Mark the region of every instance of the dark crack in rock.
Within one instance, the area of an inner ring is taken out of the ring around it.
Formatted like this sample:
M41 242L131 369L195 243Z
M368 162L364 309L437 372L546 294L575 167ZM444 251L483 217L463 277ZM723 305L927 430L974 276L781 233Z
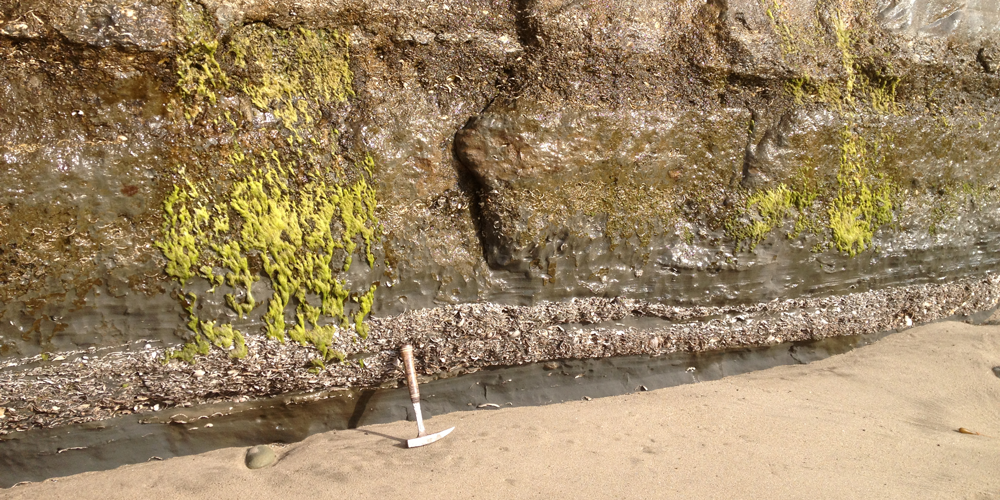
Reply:
M982 66L986 73L995 74L1000 64L1000 54L995 46L990 46L988 47L984 47L980 49L977 56L977 60Z

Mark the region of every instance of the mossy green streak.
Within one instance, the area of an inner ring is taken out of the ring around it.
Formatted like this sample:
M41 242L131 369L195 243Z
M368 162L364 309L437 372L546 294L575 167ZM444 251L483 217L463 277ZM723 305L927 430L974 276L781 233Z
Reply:
M895 186L872 164L877 157L871 150L872 144L846 126L842 133L840 168L838 174L838 192L828 210L832 241L836 249L854 256L870 247L874 233L879 227L892 221L893 213L893 201Z
M247 354L243 334L224 320L199 317L198 297L185 290L196 277L205 278L214 290L226 284L225 303L242 319L259 310L267 337L284 342L286 338L318 348L320 364L343 357L332 348L341 330L352 327L362 338L368 334L363 321L372 309L376 284L346 282L356 253L372 268L376 264L372 248L381 232L375 214L378 200L372 178L376 163L368 154L352 168L344 168L344 159L335 151L323 150L315 137L329 134L319 124L322 110L352 97L353 76L349 68L349 37L334 30L280 29L257 23L236 30L226 42L219 41L212 22L201 7L189 0L179 0L176 6L181 49L176 59L178 100L188 123L203 115L215 124L229 123L238 137L240 116L216 108L220 97L241 95L260 110L279 119L288 149L249 147L239 140L213 153L228 166L229 176L199 181L190 177L183 167L178 168L175 186L165 199L161 238L156 244L166 258L165 273L182 285L182 298L194 340L169 356L193 362L195 355L206 355L214 345L239 358ZM252 288L265 276L273 292L262 311Z
M196 275L191 269L202 262L200 275L214 284L226 283L246 297L240 301L233 293L225 295L227 304L242 317L252 312L257 305L252 293L252 285L260 279L249 270L248 257L258 257L274 292L263 315L266 334L281 342L289 337L296 342L315 345L325 360L337 355L328 351L337 330L321 322L325 317L334 320L342 327L352 326L361 337L368 335L363 320L371 310L376 287L373 283L366 292L352 297L344 279L336 277L350 269L353 253L359 251L369 266L376 264L372 246L379 232L376 217L376 191L369 181L374 163L370 156L360 163L357 181L346 185L335 182L333 171L302 161L279 161L277 155L263 155L254 159L237 153L233 171L245 172L245 176L233 183L226 197L228 202L213 206L214 216L205 208L208 202L198 197L199 187L185 179L188 190L177 188L164 204L163 240L156 243L167 258L166 272L183 285ZM197 335L194 343L175 355L187 360L190 353L202 353L209 344L234 351L235 357L245 354L244 340L240 333L229 325L202 320L190 309L189 327ZM295 302L296 319L290 326L286 321L286 309ZM357 311L348 316L344 306L349 298L358 303ZM299 182L296 173L304 171L307 181ZM214 269L225 269L225 276L213 274ZM190 293L190 303L198 299Z
M324 30L314 31L305 29L279 30L260 24L254 24L243 29L234 37L229 49L234 65L248 75L239 85L258 109L272 112L292 134L291 139L299 143L304 142L298 128L313 125L316 120L315 112L310 109L310 104L318 102L342 102L353 95L353 76L349 69L349 36Z
M782 184L757 191L741 193L735 217L727 223L727 232L736 242L736 249L753 250L769 233L782 224L787 214L795 207L798 214L795 229L787 235L794 238L808 228L822 240L814 249L834 248L853 257L871 247L875 231L893 220L897 187L885 173L884 156L879 150L881 138L867 139L863 129L857 123L857 113L863 105L876 113L886 115L902 115L904 111L897 101L896 91L900 81L889 66L864 74L853 49L856 42L846 10L834 10L830 16L835 45L840 54L844 78L839 81L817 81L804 74L786 81L785 88L797 105L819 104L841 115L845 123L839 138L840 156L835 184L827 181L817 186L804 175L802 185L792 188ZM779 3L775 2L769 13L779 12Z
M189 0L180 0L177 9L181 38L186 47L176 58L176 69L178 77L177 87L182 95L187 101L183 107L184 116L189 121L193 121L204 110L205 106L217 104L218 92L229 88L229 79L216 58L220 42L215 38L213 26L201 7Z

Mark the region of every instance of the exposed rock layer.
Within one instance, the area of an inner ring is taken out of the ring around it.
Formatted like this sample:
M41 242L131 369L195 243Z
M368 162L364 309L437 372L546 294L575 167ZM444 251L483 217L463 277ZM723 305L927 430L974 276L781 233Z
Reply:
M54 358L40 356L10 361L0 373L0 392L4 395L0 437L18 431L95 421L121 415L155 413L149 417L162 420L175 413L169 409L216 402L239 402L291 393L351 387L395 387L404 383L398 348L408 343L416 346L418 374L422 382L473 373L485 368L558 360L637 355L659 356L679 352L703 352L824 339L845 334L876 334L949 318L975 319L973 313L990 308L1000 300L1000 278L994 275L983 279L963 280L944 285L914 285L834 297L778 301L729 307L677 307L630 299L591 298L532 306L504 306L493 304L467 304L408 312L391 318L373 318L372 336L358 343L345 339L340 347L350 354L348 361L316 373L305 370L315 349L271 341L260 333L248 336L248 356L235 360L216 349L193 366L182 363L162 364L162 346L143 342L105 348L66 352Z
M373 314L384 317L432 306L478 302L525 305L581 297L625 297L673 306L731 306L784 298L813 298L968 277L1000 268L993 249L1000 234L998 147L1000 82L995 70L1000 14L992 2L754 0L578 2L536 0L448 2L190 1L12 2L0 0L0 156L6 176L0 192L0 357L12 358L150 338L173 344L190 335L177 284L164 275L165 260L157 247L166 198L187 174L207 183L227 179L234 147L266 149L294 157L292 134L302 132L306 149L348 164L373 157L382 229L375 266L354 265L348 282L379 282ZM278 104L263 112L237 83L183 96L183 57L215 55L222 73L254 83L262 76L240 68L232 47L256 22L291 36L300 28L349 34L353 97L308 103L317 120L298 131L282 125ZM228 320L251 333L261 328L261 319L241 319L225 306L226 284L216 299L205 298L201 315ZM196 40L185 12L197 12L207 20ZM271 291L265 279L253 291L266 298ZM201 297L210 285L196 277L193 285Z

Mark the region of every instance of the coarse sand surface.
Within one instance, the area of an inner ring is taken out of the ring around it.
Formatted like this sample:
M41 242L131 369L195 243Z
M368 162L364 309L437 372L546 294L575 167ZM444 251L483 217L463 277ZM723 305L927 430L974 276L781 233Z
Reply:
M426 422L431 433L456 425L453 434L424 448L404 449L401 440L415 436L415 423L401 422L315 435L299 443L276 447L279 461L271 467L251 471L244 466L245 448L233 448L28 484L0 491L0 499L170 499L181 498L238 499L349 498L671 498L1000 499L1000 380L991 368L1000 365L1000 327L944 322L911 329L854 351L806 365L784 366L709 382L614 397L536 407L486 409L438 416ZM982 435L960 433L959 427Z

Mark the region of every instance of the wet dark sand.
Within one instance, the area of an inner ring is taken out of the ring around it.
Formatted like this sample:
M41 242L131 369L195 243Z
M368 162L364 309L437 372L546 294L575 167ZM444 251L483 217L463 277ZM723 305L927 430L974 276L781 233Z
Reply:
M428 447L409 451L399 444L414 433L412 422L398 422L319 434L279 449L280 461L272 467L251 472L242 465L245 448L233 448L19 486L0 493L2 498L370 498L406 495L419 498L1000 498L1000 380L991 369L1000 364L1000 328L944 322L908 330L851 352L805 365L783 366L719 380L621 396L534 407L515 407L446 414L427 421L432 431L457 426L453 435ZM962 427L984 435L961 434Z

